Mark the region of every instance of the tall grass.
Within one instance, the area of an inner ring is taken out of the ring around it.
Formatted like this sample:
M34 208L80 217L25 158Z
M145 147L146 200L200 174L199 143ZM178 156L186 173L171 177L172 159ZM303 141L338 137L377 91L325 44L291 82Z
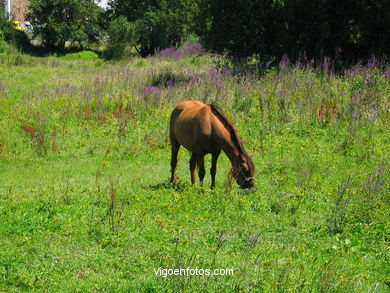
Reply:
M389 227L389 100L390 86L388 67L374 59L341 72L334 72L331 59L302 61L293 65L286 57L272 69L252 61L239 67L220 56L193 54L171 49L149 58L108 63L101 60L78 60L71 58L32 58L33 62L5 62L0 68L0 172L4 174L0 182L0 236L0 289L80 291L101 290L111 291L196 290L324 292L385 291L388 287L387 255ZM245 149L255 152L257 193L241 194L228 177L229 161L222 155L218 165L217 188L212 190L189 185L188 154L182 150L178 170L179 184L168 185L169 159L168 120L171 111L176 104L189 98L219 104L243 138ZM188 267L235 267L235 275L230 277L155 278L152 269Z

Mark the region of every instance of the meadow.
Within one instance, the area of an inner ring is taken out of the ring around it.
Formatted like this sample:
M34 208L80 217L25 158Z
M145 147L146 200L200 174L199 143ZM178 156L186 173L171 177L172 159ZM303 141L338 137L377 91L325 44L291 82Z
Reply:
M71 292L388 292L390 284L389 234L390 182L389 170L390 142L389 113L390 69L374 58L366 64L359 64L336 74L331 59L317 61L305 60L293 64L285 57L278 66L267 69L254 59L242 65L233 64L223 57L171 49L149 58L137 58L116 62L105 62L92 54L38 58L22 55L0 56L0 292ZM223 153L218 161L216 189L210 190L210 158L206 157L205 186L191 185L188 165L189 153L182 148L179 154L178 183L168 184L170 172L169 115L176 104L188 98L217 104L235 126L248 152L253 152L256 169L256 193L243 193L229 177L230 163ZM187 268L234 269L234 275L218 276L156 276L155 269Z

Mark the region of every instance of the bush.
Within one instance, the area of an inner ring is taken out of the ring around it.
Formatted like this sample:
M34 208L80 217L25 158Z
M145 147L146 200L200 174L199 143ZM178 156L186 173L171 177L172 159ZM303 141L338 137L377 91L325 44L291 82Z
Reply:
M69 60L95 60L99 59L99 55L94 52L90 51L80 51L82 52L72 53L66 54L66 55L62 57L62 59Z
M1 46L1 39L2 39L6 42L13 45L18 49L24 51L28 50L30 47L30 41L28 37L24 31L17 30L12 22L8 20L8 18L5 13L1 12L0 13L0 31L2 31L2 37L0 37L0 48Z
M25 32L19 30L13 29L11 33L8 35L6 35L6 38L5 38L7 42L13 45L18 49L22 51L26 51L30 49L31 44L29 39Z
M137 32L137 40L136 42L139 46L139 53L144 57L155 54L159 50L173 46L179 46L188 34L192 21L193 15L195 15L197 10L196 1L184 0L186 1L166 0L155 1L149 0L112 0L110 2L115 15L122 15L129 21L135 24L135 29Z
M29 7L30 11L27 17L33 26L35 34L40 34L42 38L43 43L47 48L60 50L64 50L67 41L78 44L82 48L86 46L89 42L93 42L97 40L101 31L100 24L102 13L102 9L92 0L32 0Z
M113 20L110 24L108 30L108 35L109 39L107 48L104 55L106 59L119 59L124 57L126 50L128 46L135 43L135 27L134 23L131 23L126 20L126 18L121 16Z
M373 55L387 57L390 53L389 47L390 37L388 30L388 1L383 0L373 1L337 1L283 0L277 1L259 0L255 1L241 0L198 0L199 8L195 29L206 47L220 53L227 52L234 57L244 57L256 54L263 58L281 57L285 52L295 60L303 54L309 57L322 58L327 55L352 63L354 59L369 58Z
M0 29L0 54L5 52L6 46L6 44L4 38L3 33Z

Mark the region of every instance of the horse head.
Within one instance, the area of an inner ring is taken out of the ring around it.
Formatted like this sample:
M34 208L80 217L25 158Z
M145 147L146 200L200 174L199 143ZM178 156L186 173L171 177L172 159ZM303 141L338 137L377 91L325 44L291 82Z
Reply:
M252 160L253 153L249 155L245 153L244 154L240 154L238 155L238 159L236 167L234 168L233 175L238 185L243 189L253 189L254 187L254 178L255 168L254 164Z

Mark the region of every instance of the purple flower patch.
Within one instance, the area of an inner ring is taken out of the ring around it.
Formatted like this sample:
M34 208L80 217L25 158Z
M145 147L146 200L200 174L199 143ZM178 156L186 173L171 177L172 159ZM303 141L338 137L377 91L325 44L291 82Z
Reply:
M322 64L322 69L323 67L324 72L329 72L330 67L331 63L331 58L327 56L325 56Z
M150 103L157 104L159 103L161 99L162 89L161 89L157 87L144 87L140 89L141 93L141 99L146 103Z
M205 50L200 43L189 44L187 43L181 48L172 47L166 48L158 52L156 56L160 58L173 58L178 59L184 56L198 55L199 56L203 55L207 52Z
M142 89L143 93L147 95L150 95L161 94L162 91L163 90L157 87L145 87L143 88Z
M372 70L378 67L379 67L379 62L378 60L374 55L368 62L366 66L368 68L366 69Z
M306 65L306 70L311 71L313 72L314 70L314 60L313 58L309 60Z
M280 65L281 64L283 66L289 66L291 63L287 55L288 54L284 54L281 59Z
M390 82L390 69L386 69L384 73L384 75L388 82L389 80Z

